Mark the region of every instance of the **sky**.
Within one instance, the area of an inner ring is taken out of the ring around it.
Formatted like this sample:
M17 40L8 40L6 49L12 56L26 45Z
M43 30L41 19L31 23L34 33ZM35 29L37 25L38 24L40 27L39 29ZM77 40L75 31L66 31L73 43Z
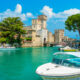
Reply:
M43 14L47 16L48 17L47 24L47 28L50 32L54 33L54 30L57 29L65 29L65 21L68 17L69 16L76 14L79 14L80 12L80 0L0 0L0 20L1 22L4 18L9 17L20 17L23 22L24 22L25 26L31 25L31 21L33 18L37 18L37 16ZM66 30L65 31L65 36L67 36L71 38L79 38L78 33L79 32L70 32Z

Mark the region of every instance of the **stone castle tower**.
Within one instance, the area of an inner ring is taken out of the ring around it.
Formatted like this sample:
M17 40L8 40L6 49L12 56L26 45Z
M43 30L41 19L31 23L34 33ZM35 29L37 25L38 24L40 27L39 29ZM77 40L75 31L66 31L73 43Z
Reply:
M55 30L55 43L57 44L61 44L59 43L63 42L64 36L64 30L62 29L57 29L59 30Z
M38 16L38 19L42 21L41 22L42 29L46 29L46 26L47 16L43 15Z
M38 19L33 19L32 22L32 29L36 30L45 29L46 29L46 26L47 16L43 15L38 16Z

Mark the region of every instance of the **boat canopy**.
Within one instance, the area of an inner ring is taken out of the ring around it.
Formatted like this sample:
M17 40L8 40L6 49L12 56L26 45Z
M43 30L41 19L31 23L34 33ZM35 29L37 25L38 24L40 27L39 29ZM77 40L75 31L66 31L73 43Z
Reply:
M80 58L80 52L58 52L53 54L53 58L58 59L64 59L62 60L69 59L76 58Z

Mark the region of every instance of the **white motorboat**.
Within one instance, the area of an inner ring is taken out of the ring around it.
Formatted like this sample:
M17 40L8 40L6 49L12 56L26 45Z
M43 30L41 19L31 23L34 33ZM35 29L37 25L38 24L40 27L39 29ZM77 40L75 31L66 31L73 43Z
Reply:
M0 47L0 50L14 50L16 48L14 47Z
M0 47L0 49L4 48L8 49L6 48L16 48L14 47Z
M64 47L61 45L55 45L57 46L53 46L56 47Z
M68 51L71 52L69 51L73 52L78 51L78 49L72 48L68 46L67 46L63 48L60 48L60 50L64 51Z
M63 48L60 48L60 50L69 49L73 49L71 47L67 46Z
M53 61L50 63L43 64L43 65L38 67L36 71L36 73L42 77L43 79L44 80L80 80L80 52L57 52L59 53L55 53L53 56Z
M9 45L11 44L5 44L5 46L1 45L0 48L0 50L10 49L14 49L16 47Z

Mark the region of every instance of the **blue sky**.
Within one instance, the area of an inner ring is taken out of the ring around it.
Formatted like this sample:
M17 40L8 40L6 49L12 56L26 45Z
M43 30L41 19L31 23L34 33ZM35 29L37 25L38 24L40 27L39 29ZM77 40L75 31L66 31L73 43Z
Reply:
M0 22L3 18L8 17L14 17L18 16L21 17L22 21L26 24L24 25L31 25L31 19L33 18L37 18L38 15L44 14L48 16L47 27L47 29L53 33L54 33L54 30L57 29L65 29L65 27L64 23L68 16L73 15L79 13L80 13L80 0L1 0L0 3ZM65 35L70 36L68 37L76 38L76 35L78 35L78 32L70 32L66 30L65 33Z

